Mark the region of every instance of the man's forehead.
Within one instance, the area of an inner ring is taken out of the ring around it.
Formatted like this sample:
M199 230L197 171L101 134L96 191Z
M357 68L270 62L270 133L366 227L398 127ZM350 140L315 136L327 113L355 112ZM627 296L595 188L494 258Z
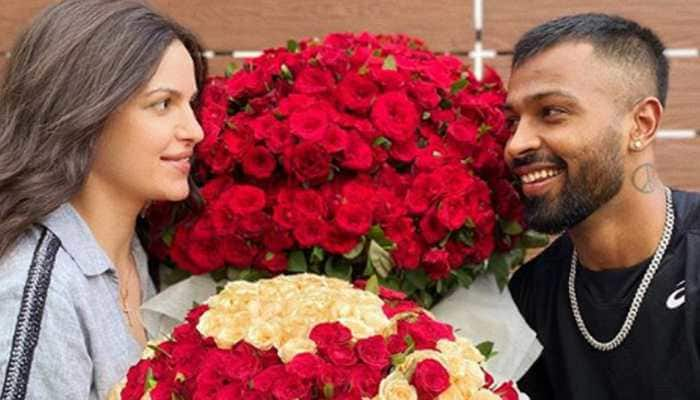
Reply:
M559 94L575 98L585 96L586 92L595 91L607 91L609 84L607 75L602 68L603 64L593 55L593 47L590 43L574 42L557 45L534 56L514 69L509 80L508 89L508 104L512 105L528 100L535 100L545 94Z

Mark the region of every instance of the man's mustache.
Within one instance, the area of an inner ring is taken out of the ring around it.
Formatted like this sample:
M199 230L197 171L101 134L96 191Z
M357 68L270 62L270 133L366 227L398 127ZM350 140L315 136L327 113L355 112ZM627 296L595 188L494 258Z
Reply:
M511 168L515 168L525 166L535 163L543 163L552 164L559 168L565 168L566 164L564 160L559 157L545 154L541 153L528 153L524 155L513 159Z

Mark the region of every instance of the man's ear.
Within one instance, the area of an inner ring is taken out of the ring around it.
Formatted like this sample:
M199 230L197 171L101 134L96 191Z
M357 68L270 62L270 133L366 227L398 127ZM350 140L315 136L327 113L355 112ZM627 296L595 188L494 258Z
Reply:
M660 102L656 97L649 96L644 98L635 105L633 109L633 125L630 134L628 146L630 150L638 152L647 148L655 138L657 130L660 124L661 117L663 113L663 107Z

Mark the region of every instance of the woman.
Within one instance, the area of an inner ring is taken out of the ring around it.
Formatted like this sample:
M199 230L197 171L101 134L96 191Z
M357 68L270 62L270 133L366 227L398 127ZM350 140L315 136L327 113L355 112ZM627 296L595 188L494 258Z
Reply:
M102 399L140 356L146 339L138 311L140 303L155 292L148 276L145 254L134 232L140 212L152 201L192 201L188 176L193 146L203 138L192 107L207 70L194 35L135 0L68 0L46 9L17 41L0 92L0 374L3 399Z

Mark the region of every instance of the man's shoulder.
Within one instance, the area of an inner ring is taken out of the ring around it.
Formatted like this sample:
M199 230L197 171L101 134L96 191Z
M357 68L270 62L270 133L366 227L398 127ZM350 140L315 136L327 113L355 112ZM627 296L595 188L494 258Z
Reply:
M554 271L564 269L568 271L568 261L570 260L572 245L568 236L564 234L556 238L549 246L518 269L515 274L542 275L549 275Z
M684 232L692 231L700 234L700 193L696 192L680 191L673 191L674 204L677 217L677 222L681 227Z

